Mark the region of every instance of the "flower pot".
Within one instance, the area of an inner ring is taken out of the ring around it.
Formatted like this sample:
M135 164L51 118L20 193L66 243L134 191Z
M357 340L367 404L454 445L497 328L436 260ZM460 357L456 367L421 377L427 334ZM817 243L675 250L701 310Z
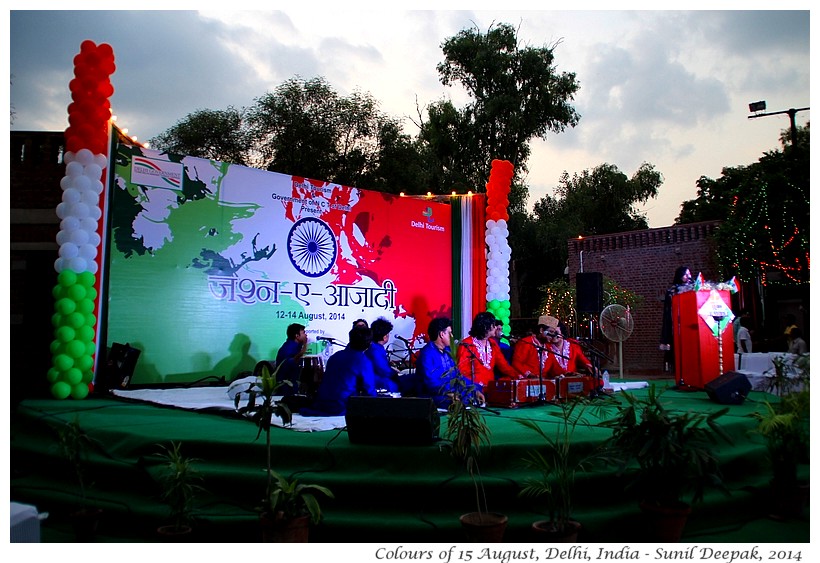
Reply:
M532 524L532 529L535 536L535 541L541 542L560 543L576 543L581 527L580 522L569 520L564 530L560 531L555 529L552 522L545 520L537 521Z
M680 541L686 522L691 511L691 507L685 503L679 502L672 506L664 506L646 502L641 502L640 507L645 517L646 524L645 528L649 536L648 540L663 543L675 543Z
M310 516L307 515L289 519L284 518L280 512L272 518L269 513L264 513L260 515L260 522L262 530L262 541L268 543L307 543L309 536Z
M193 542L193 527L186 525L177 526L175 525L165 525L157 528L157 533L160 538L160 541L178 543L189 542Z
M501 514L489 512L471 512L460 516L460 522L467 535L467 541L472 542L495 543L502 542L504 533L508 522L508 517Z

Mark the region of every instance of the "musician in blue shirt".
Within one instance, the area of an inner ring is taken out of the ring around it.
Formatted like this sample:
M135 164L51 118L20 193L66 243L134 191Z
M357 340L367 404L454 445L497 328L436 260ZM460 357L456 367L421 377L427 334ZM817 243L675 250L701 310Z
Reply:
M328 359L316 398L310 407L304 407L299 412L304 416L340 416L345 414L348 398L353 395L376 396L375 377L372 364L365 354L371 342L371 330L365 326L355 326L349 333L349 343L345 348L335 353Z
M379 318L371 323L372 341L366 353L373 365L376 381L376 386L377 390L385 390L392 393L399 391L398 380L398 370L394 368L390 365L385 345L389 339L389 335L393 328L393 324L385 318Z
M299 387L301 376L301 359L305 353L308 338L305 332L305 326L294 322L288 326L286 330L287 339L279 349L276 356L277 374L277 382L290 381L291 385L281 385L278 390L281 395L286 396L299 392Z
M451 380L456 377L461 379L465 389L472 389L471 382L460 374L450 353L450 346L452 335L452 323L449 319L440 317L432 320L428 327L429 342L422 348L416 362L416 373L420 397L432 397L438 408L446 408L451 401L453 390ZM474 393L478 404L483 404L485 399L481 391L476 389ZM466 403L473 403L467 399Z

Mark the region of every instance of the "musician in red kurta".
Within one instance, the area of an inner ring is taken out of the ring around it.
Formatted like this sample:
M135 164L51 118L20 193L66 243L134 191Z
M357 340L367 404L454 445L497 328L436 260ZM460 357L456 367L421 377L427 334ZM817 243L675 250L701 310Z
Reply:
M551 366L555 361L554 357L549 351L549 347L552 341L547 332L557 325L557 318L545 315L541 315L534 334L520 339L515 344L513 352L512 365L513 369L523 374L524 377L546 377L549 372L557 370Z
M459 370L463 376L482 387L495 379L495 370L497 369L506 377L514 379L521 377L505 359L498 344L490 337L494 329L495 316L488 312L482 312L475 317L468 336L459 343L457 355L457 362Z
M595 375L595 370L591 362L586 357L578 344L575 342L564 338L563 333L564 327L561 322L554 328L547 332L551 339L550 349L555 362L551 365L548 377L552 378L569 373L587 373L591 375Z

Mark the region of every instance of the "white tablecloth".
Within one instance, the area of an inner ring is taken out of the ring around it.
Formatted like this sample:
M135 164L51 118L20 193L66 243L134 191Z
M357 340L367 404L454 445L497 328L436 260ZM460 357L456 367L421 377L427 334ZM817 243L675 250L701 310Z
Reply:
M798 376L797 369L793 366L794 362L799 356L795 354L791 354L783 352L766 352L762 353L734 354L736 371L746 375L752 385L752 389L758 391L771 391L770 386L771 379L775 373L774 359L780 357L785 361L785 366L787 374L792 377Z

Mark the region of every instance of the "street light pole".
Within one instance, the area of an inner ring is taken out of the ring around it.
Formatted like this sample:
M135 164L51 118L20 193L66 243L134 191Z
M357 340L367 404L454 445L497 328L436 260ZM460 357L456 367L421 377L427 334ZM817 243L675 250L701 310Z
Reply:
M793 147L796 143L797 139L797 130L795 120L795 116L798 111L805 111L810 109L809 107L799 108L792 108L788 110L765 113L760 113L761 111L766 109L766 101L761 101L757 102L749 103L749 112L759 112L747 117L750 119L766 116L778 115L783 114L788 114L790 119L790 134L792 145Z

